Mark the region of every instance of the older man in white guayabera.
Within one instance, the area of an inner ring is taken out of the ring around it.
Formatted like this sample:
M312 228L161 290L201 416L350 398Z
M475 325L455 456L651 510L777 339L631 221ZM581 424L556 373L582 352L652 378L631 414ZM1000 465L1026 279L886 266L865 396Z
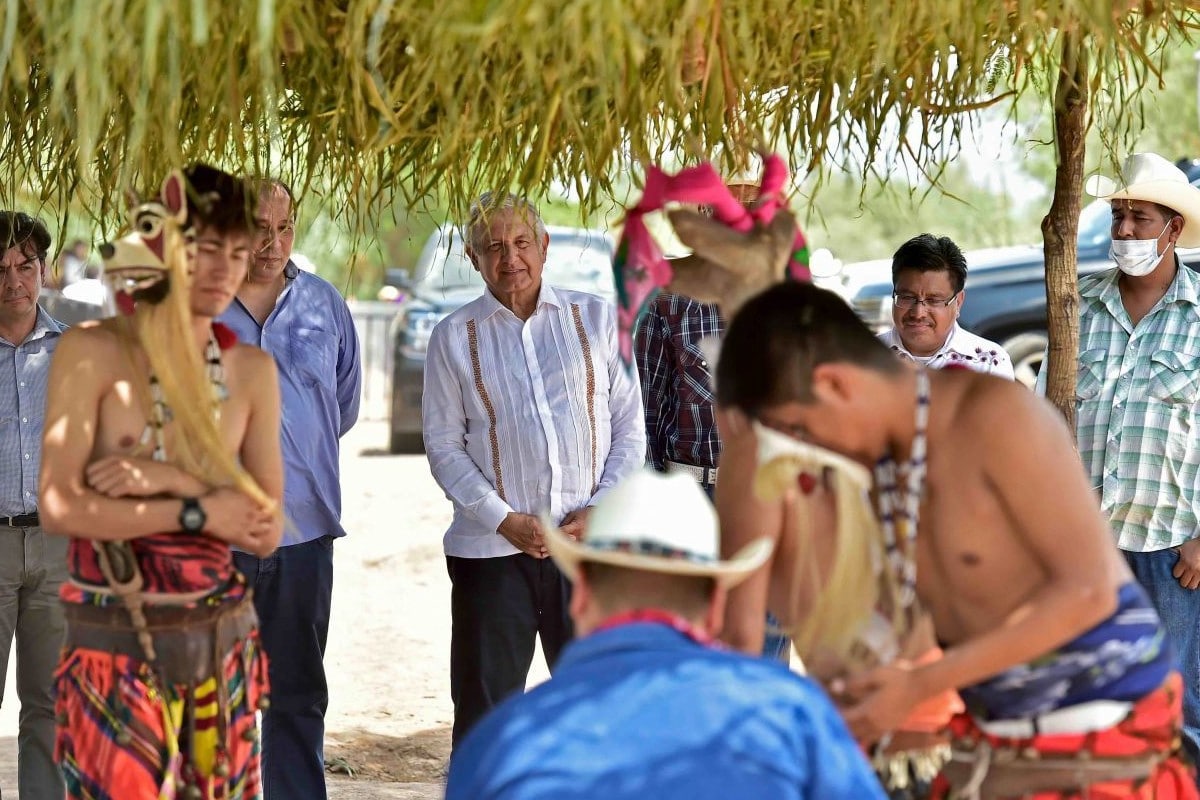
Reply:
M570 535L580 536L591 506L621 478L643 464L645 433L637 375L619 360L614 305L594 295L551 287L555 276L542 274L550 239L535 207L520 197L484 195L473 205L465 236L467 254L487 285L484 293L440 322L432 332L427 351L422 407L423 435L431 471L453 505L454 515L443 541L452 588L451 693L455 708L453 739L457 744L472 725L505 696L523 688L539 634L550 669L573 634L569 610L570 584L549 558L539 514L545 512Z
M902 359L933 368L956 366L1013 379L1014 372L1010 357L1000 345L964 330L957 321L966 298L965 285L967 270L966 259L960 248L949 238L923 233L905 242L894 254L892 263L893 295L892 315L894 327L879 336Z

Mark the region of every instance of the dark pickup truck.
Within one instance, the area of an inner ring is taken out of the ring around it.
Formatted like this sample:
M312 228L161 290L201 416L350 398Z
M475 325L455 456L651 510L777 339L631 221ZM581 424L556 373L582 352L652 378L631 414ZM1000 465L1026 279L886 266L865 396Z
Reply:
M969 331L1001 344L1011 357L1018 380L1032 387L1040 369L1047 342L1047 325L1043 247L1038 244L966 252L968 275L965 287L966 295L958 322ZM873 329L881 331L891 327L891 260L887 259L846 265L838 276L820 282L841 294ZM1113 267L1108 255L1110 243L1111 208L1107 202L1097 200L1086 206L1081 215L1078 244L1078 273L1080 277ZM1200 268L1200 250L1183 250L1178 253L1183 263L1194 269Z

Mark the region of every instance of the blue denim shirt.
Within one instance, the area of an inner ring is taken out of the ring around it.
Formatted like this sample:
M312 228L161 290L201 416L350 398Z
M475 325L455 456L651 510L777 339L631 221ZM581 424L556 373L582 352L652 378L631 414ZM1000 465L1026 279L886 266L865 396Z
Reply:
M446 800L622 799L691 800L746 798L761 800L823 800L827 798L883 799L883 791L831 702L814 683L771 661L707 647L662 624L636 623L601 631L572 643L563 652L552 678L527 694L511 697L483 719L454 751L448 777Z
M351 314L339 292L326 280L297 269L289 262L288 273L293 274L262 327L237 299L219 319L234 331L242 342L255 344L273 355L279 371L282 406L281 438L285 473L284 509L287 521L281 545L301 544L328 535L342 537L339 440L357 421L360 399L361 371L358 339Z
M52 356L65 327L52 318L39 305L34 329L23 342L15 344L0 338L0 465L0 516L14 516L37 511L38 489L43 424L47 394L48 375Z

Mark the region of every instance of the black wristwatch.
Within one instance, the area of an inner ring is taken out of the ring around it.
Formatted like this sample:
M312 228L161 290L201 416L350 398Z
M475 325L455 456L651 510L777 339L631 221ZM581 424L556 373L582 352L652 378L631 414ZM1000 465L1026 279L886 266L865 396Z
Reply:
M202 532L207 518L205 513L197 498L184 498L178 521L183 531L187 533L198 534Z

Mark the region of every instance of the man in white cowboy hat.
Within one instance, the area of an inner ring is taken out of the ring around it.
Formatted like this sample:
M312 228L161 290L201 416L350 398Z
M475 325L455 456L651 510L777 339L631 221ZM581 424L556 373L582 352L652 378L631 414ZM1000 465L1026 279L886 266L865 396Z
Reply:
M788 798L883 798L882 791L830 701L810 682L775 662L734 653L712 644L722 621L726 591L765 563L773 548L767 540L753 541L727 561L720 561L716 514L694 478L681 473L663 475L645 469L626 478L598 503L587 523L583 543L546 522L546 540L552 557L574 584L571 611L579 638L565 649L552 679L525 695L511 698L478 724L456 750L451 761L446 798L677 798L721 797Z
M1078 448L1120 549L1159 612L1176 652L1186 688L1184 700L1185 741L1193 757L1200 753L1200 605L1200 450L1195 437L1200 419L1200 276L1180 264L1175 247L1200 247L1200 190L1190 185L1183 172L1156 153L1129 155L1117 180L1096 175L1087 182L1088 193L1112 202L1112 269L1080 280L1080 332L1076 406Z
M677 471L692 475L711 499L715 488L721 444L717 428L710 362L703 343L718 341L726 325L718 305L664 291L655 298L635 331L634 348L642 395L646 429L646 464L661 472ZM778 620L767 614L765 635L753 639L756 648L760 639L762 656L787 662L791 652L791 639L776 632ZM745 207L751 207L759 195L758 177L744 172L726 185ZM696 257L688 254L672 262L680 265ZM702 207L702 212L711 217L711 207Z

